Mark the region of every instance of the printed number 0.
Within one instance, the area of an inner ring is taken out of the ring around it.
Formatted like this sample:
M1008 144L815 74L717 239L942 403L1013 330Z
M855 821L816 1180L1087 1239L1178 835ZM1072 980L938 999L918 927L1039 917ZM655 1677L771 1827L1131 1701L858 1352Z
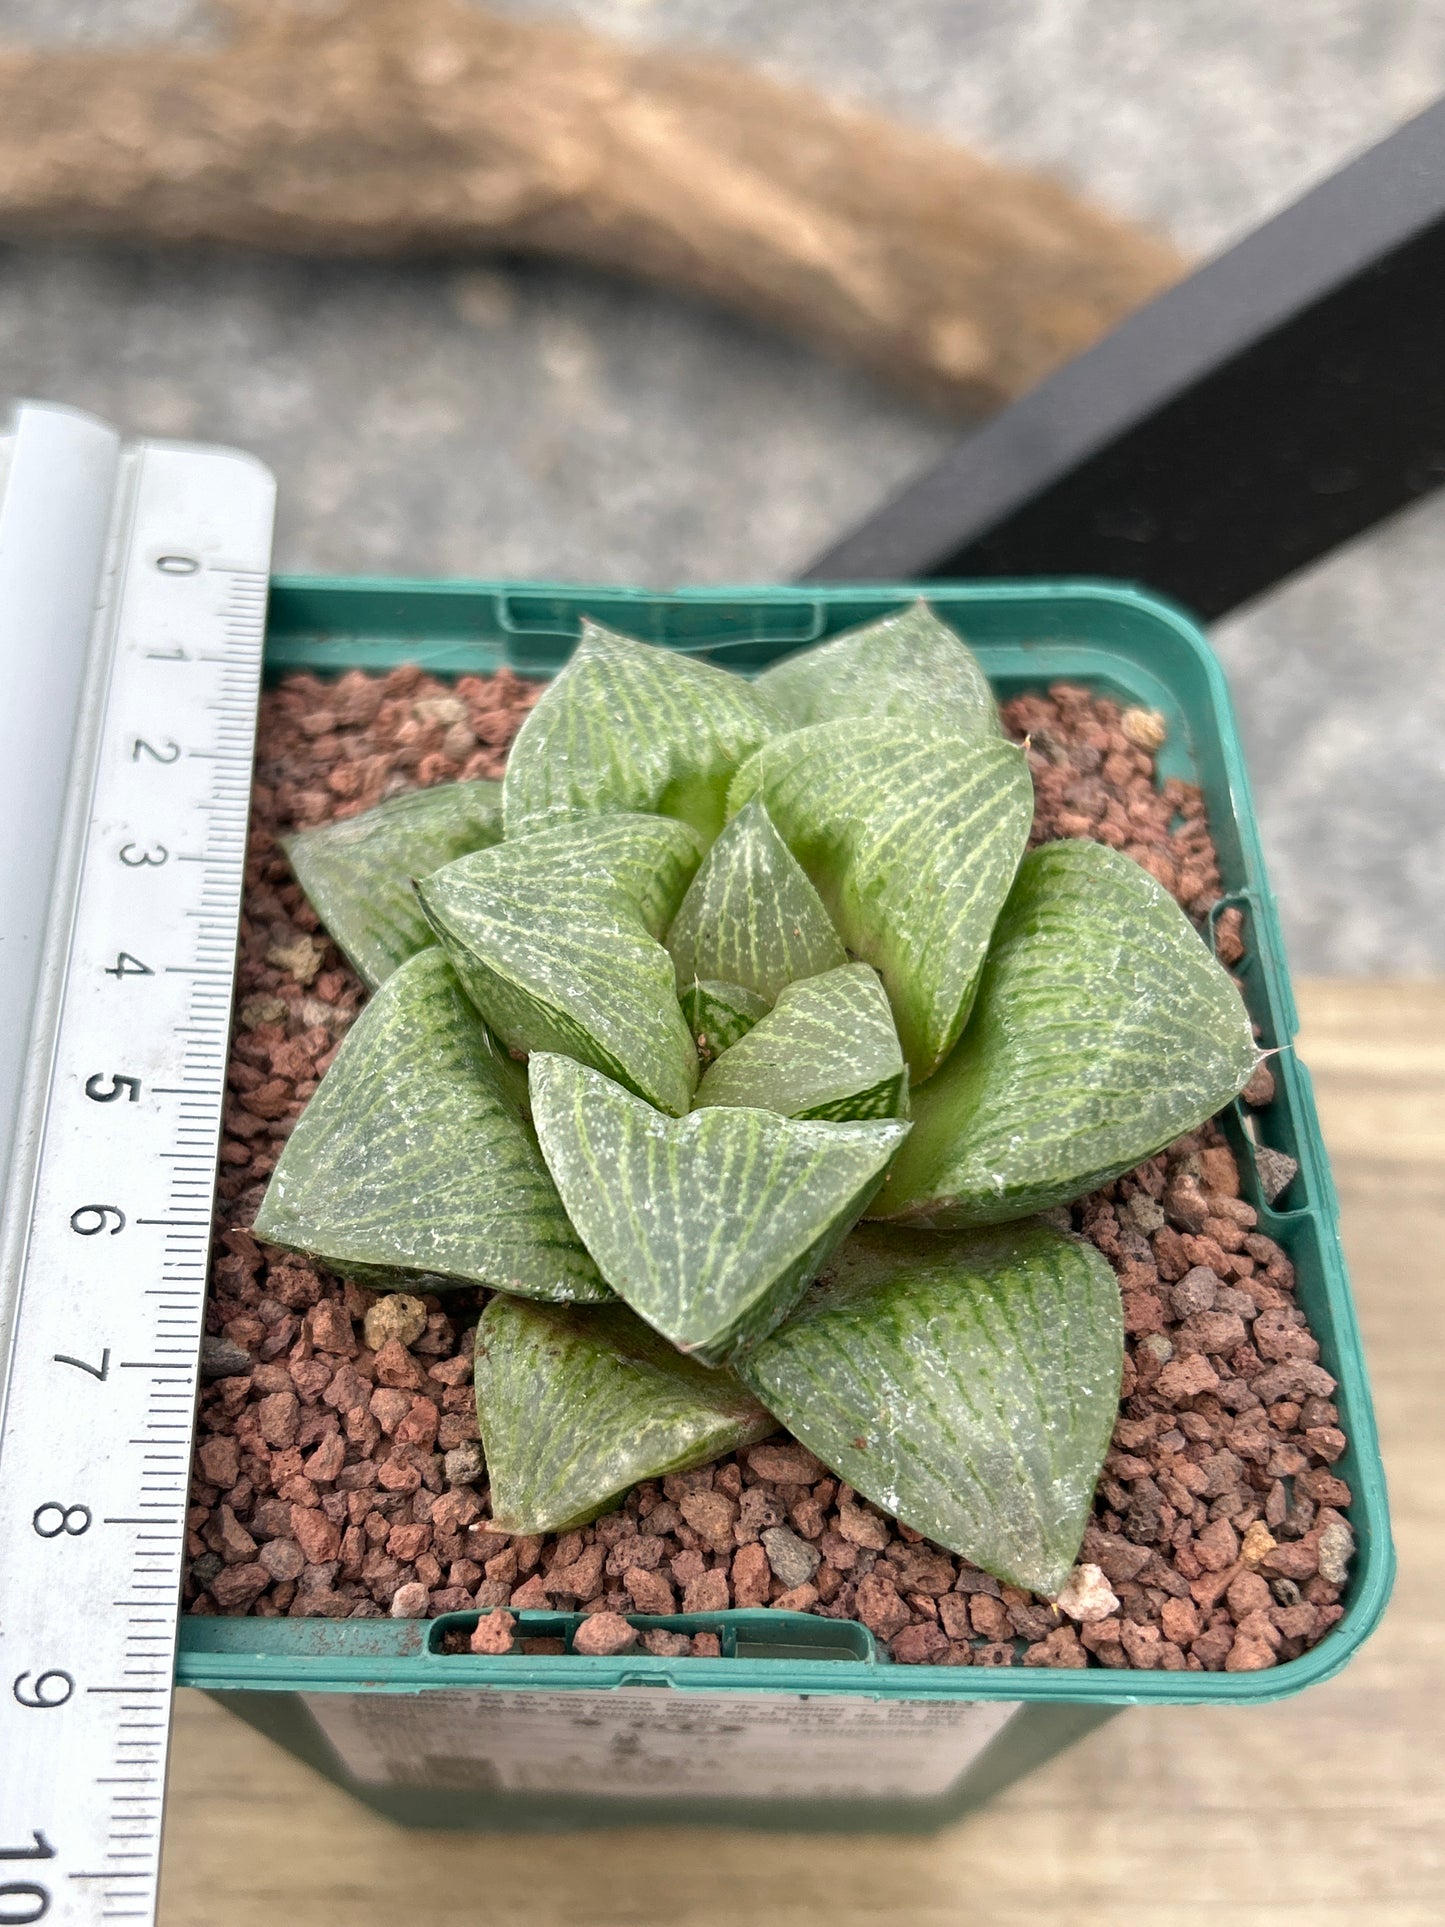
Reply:
M65 1506L58 1502L46 1502L36 1509L32 1523L37 1534L43 1538L53 1539L63 1535L80 1536L90 1528L93 1518L90 1508L82 1504ZM79 1523L71 1523L78 1518Z
M126 867L161 866L167 862L169 853L165 845L156 844L153 850L140 851L135 843L129 842L119 850L119 859ZM138 852L135 854L127 854L127 852Z
M111 1235L117 1235L124 1227L126 1222L125 1213L113 1205L90 1204L76 1209L71 1215L69 1220L71 1227L78 1235L93 1236L108 1228ZM108 1226L109 1218L114 1218L117 1222ZM93 1222L81 1223L81 1219L93 1219Z
M75 1689L75 1681L69 1673L59 1669L50 1669L36 1675L33 1688L29 1689L29 1697L23 1689L25 1681L31 1677L28 1671L21 1673L12 1684L13 1697L20 1705L28 1708L49 1710L61 1707L68 1702ZM59 1690L53 1698L47 1695L56 1689L48 1687L47 1682L59 1682Z
M51 1906L51 1897L47 1889L35 1882L8 1882L0 1885L0 1927L30 1927L45 1916ZM22 1900L30 1903L27 1911L19 1911L9 1903Z

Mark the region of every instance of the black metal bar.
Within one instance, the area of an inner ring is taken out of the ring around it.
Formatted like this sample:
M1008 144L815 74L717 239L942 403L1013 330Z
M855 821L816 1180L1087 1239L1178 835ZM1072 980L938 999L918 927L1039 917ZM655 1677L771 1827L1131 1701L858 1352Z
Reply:
M1082 573L1142 580L1211 617L1222 615L1445 481L1445 102L1440 102L1151 304L984 427L810 565L803 580L832 581Z

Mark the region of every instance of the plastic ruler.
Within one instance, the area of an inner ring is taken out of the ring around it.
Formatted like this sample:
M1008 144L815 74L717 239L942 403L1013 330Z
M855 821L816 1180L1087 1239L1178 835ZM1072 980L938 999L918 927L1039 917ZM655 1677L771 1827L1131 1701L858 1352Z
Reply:
M107 425L68 409L25 403L0 444L0 1330L0 1924L151 1919L156 1903L163 1795L210 1224L223 1099L275 495L273 477L247 454L187 443L124 443Z

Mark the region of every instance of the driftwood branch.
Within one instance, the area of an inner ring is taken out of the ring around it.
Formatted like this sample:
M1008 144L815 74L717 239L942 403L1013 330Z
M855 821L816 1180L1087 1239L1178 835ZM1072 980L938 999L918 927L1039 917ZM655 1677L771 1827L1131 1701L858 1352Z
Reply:
M703 297L862 362L890 381L956 408L991 406L1025 389L1179 274L1180 261L1165 245L1048 183L1000 167L873 114L845 109L726 61L623 46L581 30L498 19L457 0L362 0L298 13L278 1L231 6L237 30L225 46L109 50L0 49L0 237L87 236L127 243L236 245L303 255L521 253L580 261Z

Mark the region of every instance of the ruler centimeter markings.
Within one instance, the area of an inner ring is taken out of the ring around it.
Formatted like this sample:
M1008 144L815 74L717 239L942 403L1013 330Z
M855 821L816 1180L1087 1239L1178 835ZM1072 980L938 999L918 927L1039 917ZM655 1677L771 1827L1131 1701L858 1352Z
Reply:
M144 443L116 454L108 547L97 594L66 823L61 836L6 1212L4 1255L8 1341L0 1438L0 1925L153 1919L211 1212L219 1142L274 506L274 481L251 457L196 445Z

